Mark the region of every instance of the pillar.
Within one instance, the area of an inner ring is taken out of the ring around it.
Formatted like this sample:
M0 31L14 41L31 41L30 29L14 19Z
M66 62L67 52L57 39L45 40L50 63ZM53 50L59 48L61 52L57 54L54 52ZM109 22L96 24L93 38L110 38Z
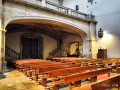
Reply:
M90 22L90 41L88 42L90 42L91 56L91 57L96 59L97 57L97 46L96 33L96 23L92 22Z
M94 22L89 22L88 27L88 31L86 40L84 42L84 47L83 45L84 49L83 48L85 55L86 58L92 58L96 59L97 57L97 46L96 33L96 23Z
M0 29L0 74L3 74L5 70L5 34L6 30Z
M2 29L4 28L3 23L3 18L2 20L3 16L3 13L2 0L0 0L0 74L3 74L5 70L5 34L6 30Z

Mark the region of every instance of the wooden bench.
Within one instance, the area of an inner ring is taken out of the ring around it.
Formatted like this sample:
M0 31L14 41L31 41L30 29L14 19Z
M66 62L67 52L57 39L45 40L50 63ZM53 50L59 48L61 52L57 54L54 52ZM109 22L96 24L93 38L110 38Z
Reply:
M115 88L119 88L117 89L120 90L120 75L116 75L118 76L114 76L109 78L95 83L91 85L92 89L93 90L109 90L115 87Z
M42 78L42 81L45 81L41 83L44 83L44 85L46 85L47 78L52 78L52 81L54 81L55 79L56 78L60 76L70 75L70 74L81 73L81 72L85 72L86 71L96 70L97 68L96 66L72 67L72 68L64 68L64 69L52 70L47 72L44 72L43 77L41 77ZM44 80L43 80L44 79Z
M116 73L120 73L120 67L117 67L116 69Z
M72 63L76 63L88 60L85 58L81 58L69 57L55 57L57 58L52 58L53 60L54 61L68 63L66 62Z
M59 84L68 84L69 86L68 85L68 90L71 90L71 83L76 82L77 82L84 79L91 78L91 80L89 81L94 82L97 80L97 76L103 74L107 73L108 75L109 76L110 76L110 72L113 70L110 68L103 68L105 69L96 70L87 72L74 74L65 76L58 77L60 78L60 81L56 82L54 82L52 83L53 87L52 89L55 90L59 90Z
M32 59L28 60L30 59L26 60L20 60L16 61L15 65L17 69L18 68L19 69L17 70L22 69L26 66L24 65L31 64L44 63L47 63L51 61L42 60L38 60L34 59L36 60Z
M117 61L116 64L116 73L120 73L120 61Z
M62 66L58 65L60 66L57 65L56 66L46 67L38 67L38 69L36 72L35 71L33 76L35 77L33 78L36 82L37 80L38 82L39 76L40 75L44 76L44 73L47 72L54 70L64 69L69 68L73 68L77 66L75 65L76 66L71 65L73 66L67 65L60 65ZM45 86L46 86L46 78L42 78L42 80L41 84Z
M19 69L20 70L24 72L25 74L26 72L26 71L30 70L36 67L44 67L48 66L61 65L67 65L67 64L56 62L44 61L39 62L35 63L36 62L32 63L33 62L29 63L25 63L18 67Z
M120 67L120 61L116 62L116 68L119 67Z
M66 63L68 64L64 63L54 62L50 63L52 62L48 62L46 63L41 63L30 65L29 66L30 69L35 69L33 70L37 69L42 68L46 67L44 68L49 67L53 66L51 67L60 66L58 65L62 66L60 65L66 66L70 66L79 67L81 65L77 64L70 64Z
M48 77L52 78L50 77L55 77L59 76L66 75L73 73L84 72L82 71L86 72L84 71L88 70L92 71L90 70L96 70L98 68L95 66L86 66L82 67L75 67L62 69L49 71L50 72L44 72L48 74Z
M75 87L71 90L120 90L120 74L117 75L109 77L106 79L101 80L99 81L86 84L82 85L79 87Z
M53 70L58 68L58 69L62 68L71 67L69 65L57 64L53 64L47 65L49 64L45 65L47 64L43 65L35 65L30 67L30 69L26 69L27 75L30 76L29 74L33 73L31 72L36 73L40 73L40 74L44 72L49 70Z

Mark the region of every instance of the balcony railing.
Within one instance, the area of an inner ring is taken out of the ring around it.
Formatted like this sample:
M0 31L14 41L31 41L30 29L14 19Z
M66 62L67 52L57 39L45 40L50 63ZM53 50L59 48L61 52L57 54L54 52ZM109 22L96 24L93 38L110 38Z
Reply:
M70 8L65 7L55 3L45 0L9 0L7 1L11 1L14 2L12 1L17 2L21 2L33 5L36 5L37 7L40 6L48 8L62 13L67 14L71 16L73 16L81 18L86 20L90 20L94 21L95 20L95 16L91 14L86 14L76 10L74 10Z
M61 5L48 1L45 1L47 9L48 8L50 8L64 13L68 14L69 12L69 8L63 6L59 6Z

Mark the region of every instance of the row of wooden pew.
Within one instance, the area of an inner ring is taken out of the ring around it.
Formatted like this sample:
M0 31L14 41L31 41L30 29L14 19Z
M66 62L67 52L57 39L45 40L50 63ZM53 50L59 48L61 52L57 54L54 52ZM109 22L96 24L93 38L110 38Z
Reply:
M20 60L15 63L15 65L17 68L19 70L29 77L33 79L37 82L41 83L43 85L47 88L48 87L53 90L59 90L59 85L66 84L68 85L68 90L71 90L71 85L73 85L77 86L81 85L81 80L84 80L89 79L91 83L92 82L93 82L97 81L97 77L99 77L99 75L104 74L108 74L108 76L107 78L111 76L112 68L108 67L103 67L99 69L97 66L98 65L92 64L94 65L89 65L81 66L81 63L77 62L79 63L73 63L57 61L58 62L54 61L44 60L34 59L36 60L30 59L32 60L28 59L30 60ZM49 86L47 84L48 81L50 81ZM114 77L115 78L118 76ZM117 84L119 84L118 82Z
M74 58L70 57L58 57L56 58L52 58L53 61L65 63L69 63L78 64L78 63L82 66L88 66L93 65L97 65L97 67L103 67L101 68L108 67L115 67L118 61L119 63L120 61L120 59L114 59L116 60L112 59L92 59L80 58L76 58L72 57Z

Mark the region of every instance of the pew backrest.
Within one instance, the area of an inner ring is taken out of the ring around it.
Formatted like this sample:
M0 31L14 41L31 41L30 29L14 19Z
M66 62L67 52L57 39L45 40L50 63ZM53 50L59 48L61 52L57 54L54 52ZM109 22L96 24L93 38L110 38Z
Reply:
M61 82L65 84L69 84L73 82L74 82L85 79L89 78L103 74L108 73L108 76L112 70L111 68L105 68L103 69L97 70L85 72L83 73L79 73L70 75L64 76L61 77Z
M120 73L119 75L111 77L110 77L107 79L100 81L96 82L91 85L92 89L93 90L111 90L111 88L115 88L113 87L118 88L119 88L119 89L116 90L120 90L120 78Z
M50 78L59 76L72 74L77 73L84 72L90 70L88 71L95 70L98 68L95 66L85 66L83 67L78 67L66 68L57 70L53 70L48 72L48 77Z

